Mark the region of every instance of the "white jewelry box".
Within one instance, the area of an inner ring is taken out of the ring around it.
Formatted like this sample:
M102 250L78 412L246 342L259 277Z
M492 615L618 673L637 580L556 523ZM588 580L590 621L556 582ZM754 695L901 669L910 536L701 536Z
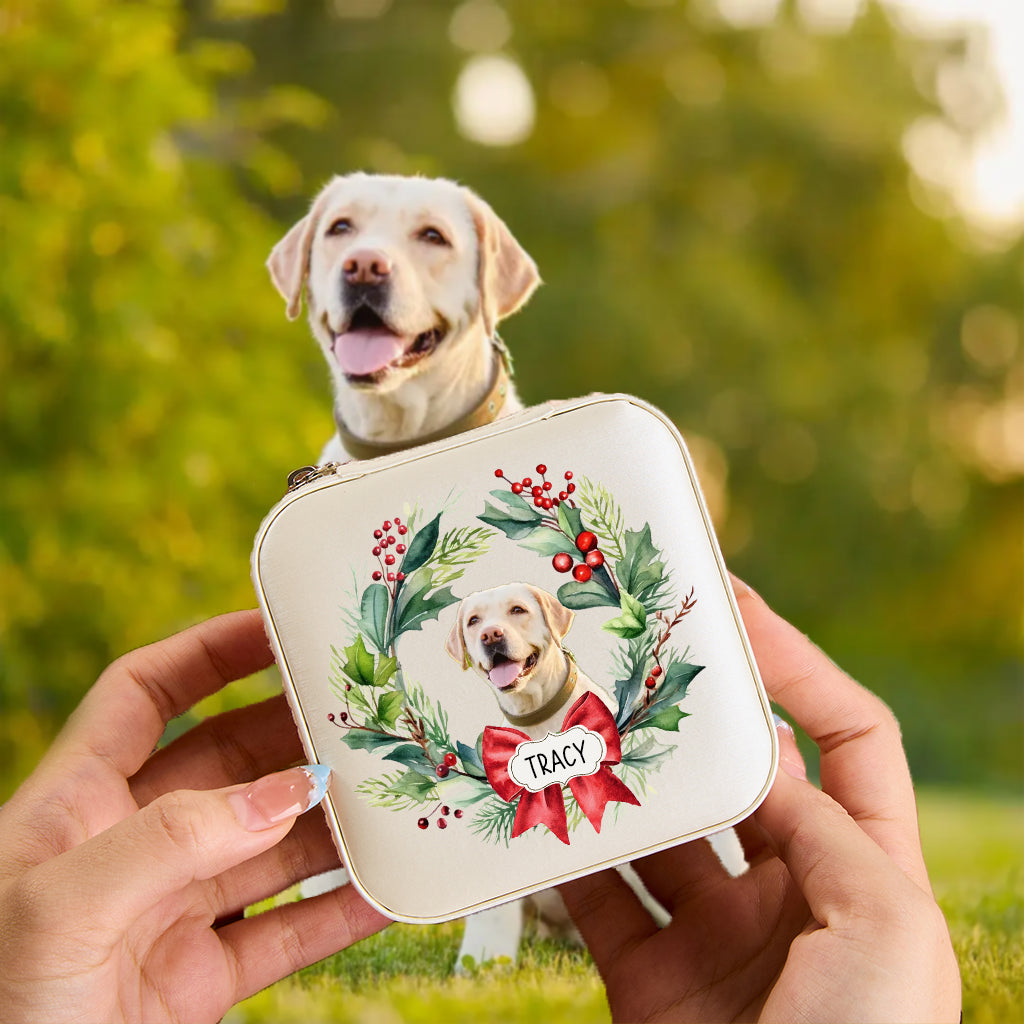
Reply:
M268 514L255 540L252 578L308 760L334 769L324 808L352 881L370 902L393 919L428 924L462 916L725 828L748 816L768 793L779 754L771 714L691 461L679 433L662 413L629 395L599 395L540 406L455 437L381 458L298 471L289 494Z

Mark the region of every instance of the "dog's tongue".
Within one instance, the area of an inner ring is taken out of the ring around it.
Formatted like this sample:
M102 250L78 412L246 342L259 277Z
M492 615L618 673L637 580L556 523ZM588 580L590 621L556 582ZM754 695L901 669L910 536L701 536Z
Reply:
M522 663L515 661L507 661L496 665L489 671L488 676L489 681L498 689L502 689L510 685L519 675L522 669Z
M347 374L353 376L362 376L374 373L386 366L403 353L405 345L401 336L394 334L382 327L374 327L355 330L336 336L334 343L334 353L340 367Z

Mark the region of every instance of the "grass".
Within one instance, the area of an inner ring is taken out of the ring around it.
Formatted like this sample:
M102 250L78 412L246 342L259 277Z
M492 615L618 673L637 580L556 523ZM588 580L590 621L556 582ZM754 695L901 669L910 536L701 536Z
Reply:
M609 1018L601 983L585 952L543 940L526 946L517 966L485 968L465 977L451 976L463 926L456 923L429 927L397 925L243 1002L225 1019L232 1024L335 1022L339 1024L475 1024L492 1021L513 1024L542 1021L546 1024L606 1024ZM953 791L927 790L919 796L922 836L935 893L946 915L960 962L964 989L964 1020L984 1024L1024 1024L1024 802Z

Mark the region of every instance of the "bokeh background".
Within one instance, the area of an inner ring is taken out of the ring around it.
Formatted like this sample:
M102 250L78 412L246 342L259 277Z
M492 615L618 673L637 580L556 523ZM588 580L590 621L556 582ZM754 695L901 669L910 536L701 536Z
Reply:
M331 427L327 373L303 323L289 324L262 265L270 248L331 173L355 169L453 176L493 203L540 265L546 286L504 329L527 402L613 389L635 393L666 409L692 443L730 566L897 710L917 780L1019 790L1022 781L1021 648L1024 437L1024 253L1019 220L975 217L957 201L955 170L1004 110L983 27L913 32L895 9L873 0L514 0L320 0L7 1L0 12L0 566L0 799L29 768L98 671L115 655L217 611L253 604L247 564L252 537L291 469L315 458Z

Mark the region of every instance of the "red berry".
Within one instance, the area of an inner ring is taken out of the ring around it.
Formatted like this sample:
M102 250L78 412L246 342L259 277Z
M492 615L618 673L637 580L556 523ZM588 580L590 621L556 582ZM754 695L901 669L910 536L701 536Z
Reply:
M569 572L573 565L573 559L568 553L560 552L555 555L552 560L552 564L555 570L561 573Z
M595 569L604 564L605 558L602 552L598 549L594 549L586 554L585 559L586 564Z
M574 484L570 483L566 485L566 490L568 494L573 494L576 488Z
M384 560L386 565L390 566L395 563L395 557L390 554L386 555Z
M406 551L406 545L399 543L396 548L397 554L404 554Z
M655 678L660 677L663 671L660 665L655 665L651 671L651 675Z
M396 516L395 518L394 516L394 522L396 526L400 525L401 524L401 520Z
M449 766L443 763L438 765L435 770L438 777L443 779L449 774L450 770Z
M541 486L535 484L531 490L533 497L537 498L542 496L543 490Z
M372 550L372 554L375 556L380 556L382 550L380 546L375 546Z
M500 469L495 469L494 474L495 478L501 478L504 476L503 471L499 468Z
M454 817L458 819L463 817L463 811L460 807L454 810Z
M391 521L385 520L382 526L385 531L389 531L392 527Z
M386 539L387 546L390 546L396 543L396 538L390 535Z
M545 481L543 484L543 489L546 491L550 491L554 485L549 481Z
M397 531L399 534L404 536L408 532L406 525L399 525Z
M533 502L536 508L543 508L543 503L541 497L536 497Z
M568 498L568 493L565 491L561 491L558 495L559 501L566 501Z
M383 531L378 529L374 531L373 535L375 539L381 539L383 536Z
M443 762L450 767L454 767L457 762L457 757L454 753L450 751L444 754Z
M387 577L388 582L394 582L396 578L395 573L389 573L388 572Z
M405 578L405 574L402 572L398 572L397 575L397 580L402 582Z
M649 689L653 689L657 685L656 680L653 676L649 676L645 681L645 686Z
M427 829L429 826L429 820L425 817L420 817L417 822L418 827L423 830Z
M541 504L542 508L546 510L550 510L553 506L553 502L551 498L545 497L541 499Z
M380 581L382 578L382 574L380 570L375 570L372 574L372 581Z
M532 484L532 477L524 477L521 484L525 487L530 487Z
M328 721L332 722L332 724L335 720L335 716L334 713L328 713L327 717Z
M538 464L536 467L536 471L543 476L547 471L547 467L543 464Z
M443 817L439 817L436 822L438 829L443 829L447 828L447 820Z
M584 563L576 565L573 570L573 575L576 580L582 583L586 582L591 579L592 572L591 568Z
M573 474L571 471L567 471L564 475L564 479L567 481L571 480L573 478Z
M339 716L341 721L345 723L348 719L348 714L345 712L341 712Z
M442 816L446 816L451 813L450 809L447 805L443 805L441 809Z
M575 542L576 546L580 551L585 553L591 551L597 547L598 543L598 538L594 533L584 530L577 535Z
M523 484L516 482L511 485L511 489L513 493L517 494L521 494L523 490Z

